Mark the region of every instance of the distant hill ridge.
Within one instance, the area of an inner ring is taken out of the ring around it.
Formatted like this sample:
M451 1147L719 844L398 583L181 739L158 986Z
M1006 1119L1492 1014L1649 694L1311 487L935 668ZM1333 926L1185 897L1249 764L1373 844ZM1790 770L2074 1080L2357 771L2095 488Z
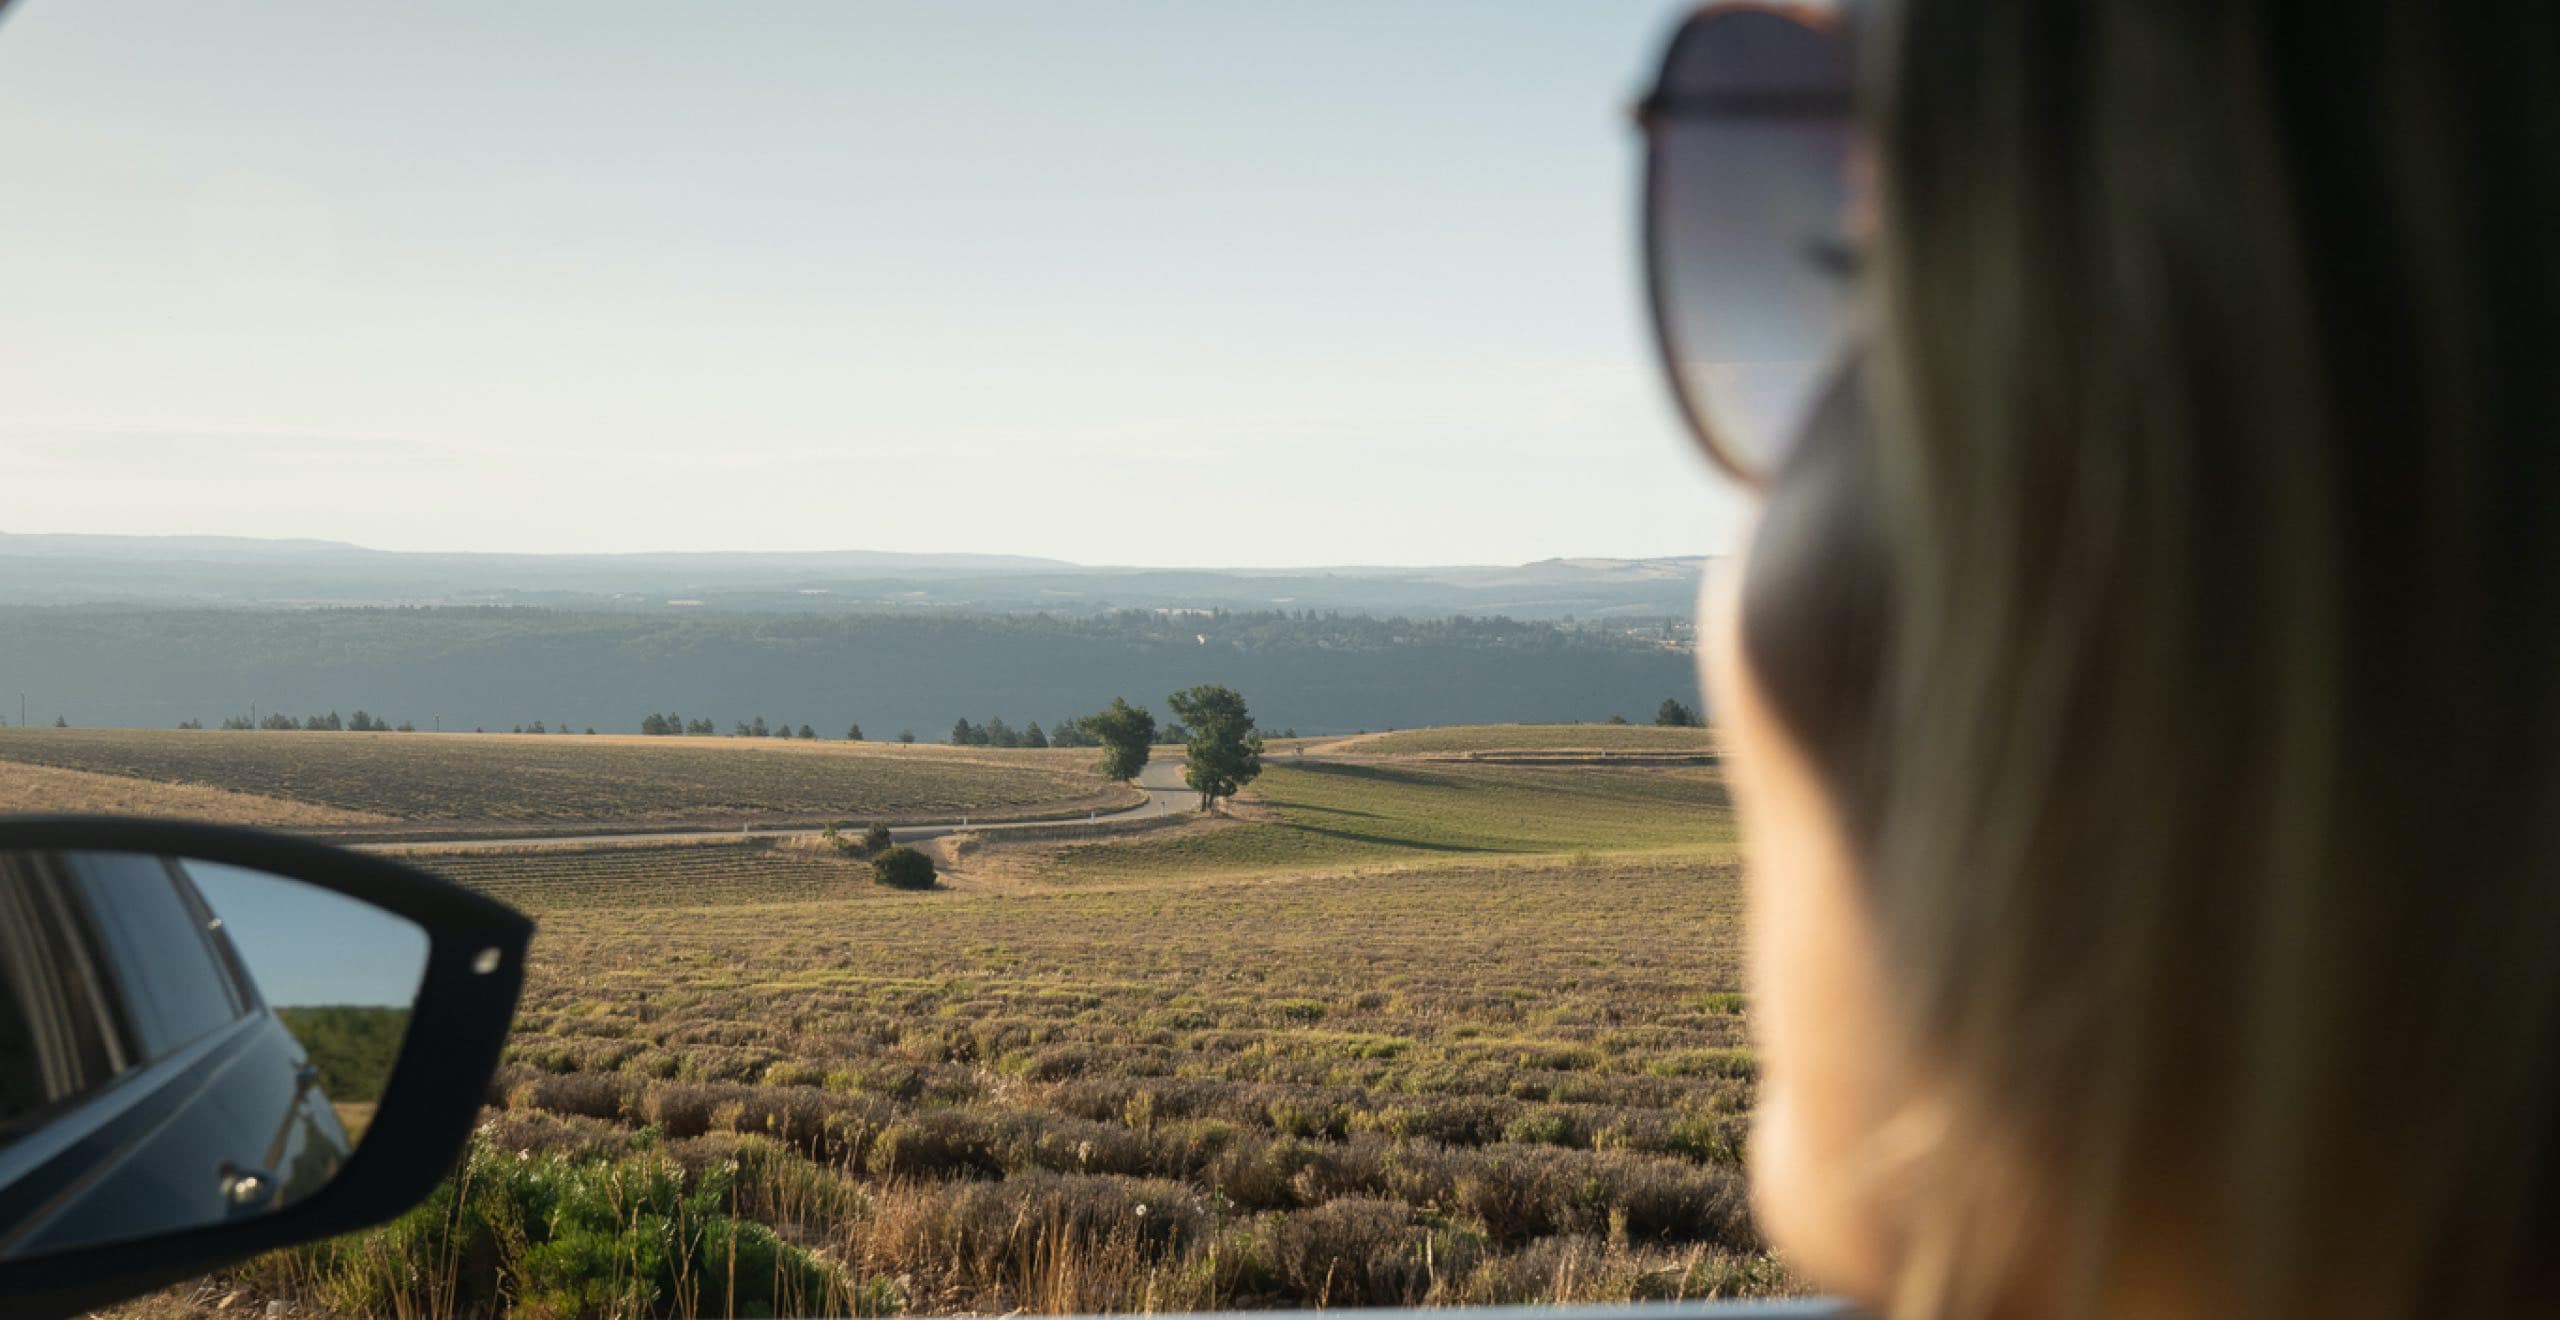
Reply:
M1640 559L1562 558L1511 566L1192 568L1093 566L1027 556L866 551L540 554L383 551L341 542L230 537L0 533L0 605L97 603L255 607L406 605L523 605L627 611L698 609L777 613L915 611L1101 613L1124 609L1318 610L1437 617L1469 613L1531 619L1668 617L1688 613L1705 560L1698 557Z

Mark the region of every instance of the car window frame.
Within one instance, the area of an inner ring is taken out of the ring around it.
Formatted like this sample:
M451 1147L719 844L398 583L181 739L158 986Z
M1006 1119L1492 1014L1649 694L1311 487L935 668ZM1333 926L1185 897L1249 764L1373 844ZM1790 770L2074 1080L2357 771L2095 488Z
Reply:
M41 1104L0 1124L0 1151L11 1149L22 1135L40 1129L114 1086L145 1064L128 1012L122 984L103 970L104 956L84 901L52 857L39 857L32 866L0 876L0 885L9 888L5 910L20 926L12 939L32 961L26 974L34 983L4 988L22 1012L44 1015L49 1026L69 1037L79 1073L69 1088L54 1092L51 1080L42 1084L49 1093ZM39 1030L31 1017L27 1024L31 1033Z
M245 993L237 969L214 938L211 909L169 858L145 854L98 853L91 856L124 856L149 863L159 881L169 886L166 896L145 889L129 895L105 892L111 886L142 883L139 879L90 874L76 867L64 866L67 893L81 909L92 938L93 957L118 989L134 1066L145 1066L187 1049L197 1040L220 1032L256 1012L256 997ZM221 1020L202 1027L180 1022L150 993L137 971L178 955L173 950L143 947L133 939L144 932L125 923L120 909L112 920L105 916L109 898L121 903L166 901L176 905L192 935L202 967L224 998Z

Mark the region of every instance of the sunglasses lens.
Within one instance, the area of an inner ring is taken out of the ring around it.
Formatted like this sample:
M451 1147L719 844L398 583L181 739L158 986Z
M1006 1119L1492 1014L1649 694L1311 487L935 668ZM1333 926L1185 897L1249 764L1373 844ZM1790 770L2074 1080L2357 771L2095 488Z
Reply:
M1849 242L1850 67L1841 34L1776 11L1750 8L1705 14L1679 36L1668 58L1650 141L1647 200L1651 274L1665 356L1702 436L1726 465L1750 477L1770 473L1802 424L1840 341L1854 259Z

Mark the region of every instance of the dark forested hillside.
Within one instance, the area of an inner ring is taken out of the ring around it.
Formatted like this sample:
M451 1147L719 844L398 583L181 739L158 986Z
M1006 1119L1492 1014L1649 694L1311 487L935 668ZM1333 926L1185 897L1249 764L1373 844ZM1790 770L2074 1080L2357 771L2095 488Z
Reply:
M148 726L277 711L363 710L422 727L505 729L533 722L631 732L652 711L710 718L721 729L758 716L840 734L855 720L876 740L906 729L939 740L957 717L1047 721L1091 711L1118 694L1160 708L1166 693L1205 682L1243 690L1263 727L1313 733L1475 721L1643 719L1668 695L1695 704L1695 680L1683 624L1614 622L1604 627L1470 618L1415 620L1285 613L1122 612L1102 615L890 615L616 614L485 608L246 610L0 607L0 703L14 721L20 691L35 723Z

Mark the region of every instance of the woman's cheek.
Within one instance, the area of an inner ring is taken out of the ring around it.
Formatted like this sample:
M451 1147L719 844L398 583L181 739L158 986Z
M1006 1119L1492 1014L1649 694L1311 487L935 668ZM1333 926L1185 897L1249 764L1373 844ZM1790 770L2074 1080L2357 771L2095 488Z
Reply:
M1888 1203L1874 1183L1873 1140L1891 1104L1877 949L1849 847L1826 790L1760 694L1741 655L1738 636L1740 566L1711 573L1701 604L1701 672L1741 833L1746 906L1745 961L1752 1033L1759 1078L1750 1146L1751 1185L1758 1225L1794 1273L1826 1289L1870 1301L1880 1297L1891 1272Z

